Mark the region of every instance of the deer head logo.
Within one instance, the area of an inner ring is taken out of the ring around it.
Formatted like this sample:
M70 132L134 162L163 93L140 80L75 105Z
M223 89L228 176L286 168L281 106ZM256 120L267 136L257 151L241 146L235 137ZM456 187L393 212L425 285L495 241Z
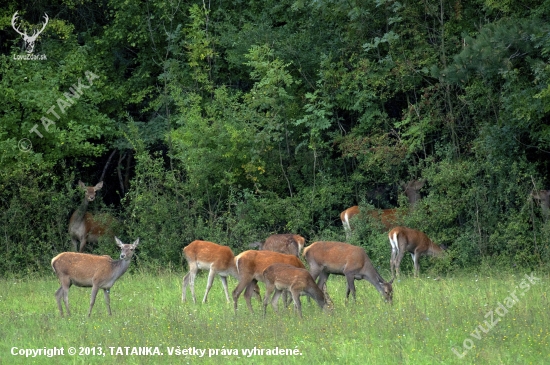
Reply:
M16 26L16 22L18 11L13 16L11 22L12 26L16 32L22 36L24 41L25 47L27 53L32 53L34 49L35 42L40 34L45 28L47 24L49 19L47 14L44 15L45 22L40 30L34 30L31 36L27 35L26 30L22 33Z

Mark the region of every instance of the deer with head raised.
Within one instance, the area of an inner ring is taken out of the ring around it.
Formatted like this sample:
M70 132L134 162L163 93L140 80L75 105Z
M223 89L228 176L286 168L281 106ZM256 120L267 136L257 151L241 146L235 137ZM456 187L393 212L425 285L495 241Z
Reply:
M112 230L111 227L113 223L112 217L104 216L99 219L101 217L94 217L91 213L87 212L88 203L95 200L96 192L103 187L103 182L99 182L94 186L87 186L81 181L79 181L79 187L85 192L83 201L77 210L74 211L69 221L69 233L73 245L74 251L84 252L87 243L97 243L100 237L106 234L112 234ZM80 242L80 247L78 250L78 245Z
M202 303L206 303L208 294L213 283L214 278L217 273L220 276L227 301L230 302L228 291L227 280L227 276L231 276L238 279L237 268L235 264L235 258L233 253L229 247L219 245L215 243L207 241L195 240L188 245L183 249L184 255L188 263L189 271L184 277L182 283L182 301L186 301L186 290L189 285L191 291L194 303L196 303L196 298L194 288L194 283L196 275L199 270L209 270L208 280L205 294ZM257 283L254 283L251 289L253 295L257 296L261 300Z
M254 248L256 247L260 250L265 250L294 255L298 257L305 244L305 240L302 236L294 234L275 234L270 236L263 242L256 242L249 245L249 247Z
M103 289L107 308L109 316L111 315L110 302L110 289L114 284L127 270L133 256L135 248L139 243L139 238L132 244L125 244L115 237L116 244L121 248L120 260L114 260L110 257L106 255L102 256L82 253L68 252L61 253L52 259L51 265L61 284L60 288L56 291L55 295L61 316L63 316L63 311L61 300L64 301L68 316L70 314L68 296L68 292L71 285L82 287L92 287L88 318L91 314L92 310L98 290Z
M322 310L333 308L332 302L326 292L326 285L323 286L323 291L319 288L307 270L286 264L274 263L266 268L262 274L266 285L266 291L263 305L264 315L265 315L270 295L275 291L272 298L271 303L275 312L277 312L277 302L282 292L287 290L291 293L295 309L302 319L301 303L300 300L300 294L306 295L314 299Z
M235 257L235 262L238 272L239 278L239 282L232 294L234 302L234 310L237 311L237 307L238 299L243 290L246 288L244 296L250 311L253 312L251 300L253 285L259 281L264 282L263 271L269 266L274 263L282 263L291 265L300 268L305 268L303 264L297 256L268 251L263 251L249 250L241 253Z
M367 211L368 216L373 218L384 226L387 231L396 225L402 220L404 212L397 210L399 209L391 208L393 209L373 210ZM420 199L420 189L425 185L425 180L412 180L406 183L401 182L400 185L403 189L408 199L410 208L414 208L414 206ZM351 219L361 213L359 207L360 206L353 206L341 212L340 217L346 234L346 238L350 237L352 230Z
M438 257L442 256L444 252L445 246L438 246L429 239L427 235L420 231L404 227L395 227L388 234L392 251L390 262L392 276L395 277L394 270L399 277L399 269L402 258L406 252L410 253L414 263L414 272L415 278L419 273L419 258L423 255L430 255Z
M387 302L392 303L393 293L392 283L393 279L388 283L381 277L372 264L365 251L360 247L343 242L325 241L318 241L305 248L303 254L310 268L309 270L314 280L319 277L317 284L320 288L325 284L330 274L345 275L347 282L346 300L351 292L355 300L356 298L356 292L354 280L358 280L363 279L371 283L380 293Z

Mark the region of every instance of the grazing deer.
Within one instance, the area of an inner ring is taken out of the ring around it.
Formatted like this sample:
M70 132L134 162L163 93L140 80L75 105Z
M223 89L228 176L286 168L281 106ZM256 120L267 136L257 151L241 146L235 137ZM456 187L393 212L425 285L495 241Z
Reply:
M395 277L394 270L399 277L399 269L402 258L406 252L410 253L414 263L414 274L416 278L419 273L419 258L423 255L430 255L439 257L443 255L445 246L440 247L432 242L427 235L420 231L404 227L396 227L389 232L389 238L392 251L390 262L392 277Z
M182 283L182 301L186 301L186 289L189 284L193 299L196 304L196 298L194 288L194 283L196 275L199 270L209 270L208 280L205 294L202 303L206 303L208 294L213 283L214 278L216 274L220 275L227 301L230 301L228 292L227 279L228 274L238 280L238 275L234 255L230 248L226 246L222 246L212 242L195 240L183 249L184 255L188 263L189 271L184 277ZM252 289L253 293L261 300L259 294L259 288L255 282Z
M401 221L403 213L396 209L384 209L382 210L370 210L366 213L371 217L378 221L385 227L386 231L389 230ZM412 180L406 183L401 182L400 185L404 190L409 202L410 208L413 208L416 202L420 200L420 189L425 185L425 180ZM349 238L351 234L352 228L350 221L356 215L360 214L359 206L353 206L341 212L340 217L346 234L346 238Z
M91 297L88 318L91 314L92 310L98 290L103 289L107 308L109 316L111 313L109 292L114 283L125 273L131 261L135 249L139 243L139 238L132 244L125 244L115 237L116 244L121 248L120 260L114 260L110 257L106 255L102 256L82 253L68 252L61 253L52 259L51 265L60 282L61 286L56 292L55 295L61 316L63 316L63 311L61 300L63 299L68 315L70 316L68 297L68 293L69 289L73 284L80 287L92 287Z
M264 281L263 272L267 267L274 263L285 263L300 268L305 268L303 264L297 256L268 251L263 251L249 250L241 253L235 257L235 262L239 276L239 282L232 294L234 302L234 310L237 311L237 307L238 299L243 290L246 288L244 296L250 311L253 312L251 300L253 285L259 281Z
M550 190L539 190L537 191L532 191L530 195L533 199L538 200L544 217L548 217L550 208Z
M360 247L343 242L321 241L313 243L304 249L304 256L310 268L311 275L314 280L320 277L317 283L320 288L325 284L330 274L344 275L347 280L347 284L346 301L349 297L350 291L353 295L356 300L356 292L354 280L364 279L371 283L379 291L386 301L392 303L393 290L392 285L393 279L388 283L381 277L372 264L365 251Z
M249 247L253 248L258 247L259 250L265 250L294 255L298 257L305 244L305 240L302 236L294 234L276 234L270 236L263 242L256 242L249 245Z
M295 308L298 312L301 319L302 317L301 305L300 298L300 294L307 295L315 300L321 309L327 309L332 307L332 302L326 292L326 284L321 291L307 270L286 264L274 263L266 268L263 272L263 277L266 284L266 291L263 304L264 316L269 299L274 290L275 291L271 303L275 312L277 312L277 302L282 292L287 290L291 293Z
M75 210L70 219L68 231L75 251L84 252L87 242L93 243L97 243L100 237L106 234L111 234L111 227L113 222L113 218L103 215L100 220L99 217L95 217L90 213L86 211L89 203L90 202L94 201L97 191L101 189L104 182L100 182L94 186L87 186L81 181L78 182L79 186L85 193L83 201L77 210ZM78 249L78 243L80 243L80 249Z

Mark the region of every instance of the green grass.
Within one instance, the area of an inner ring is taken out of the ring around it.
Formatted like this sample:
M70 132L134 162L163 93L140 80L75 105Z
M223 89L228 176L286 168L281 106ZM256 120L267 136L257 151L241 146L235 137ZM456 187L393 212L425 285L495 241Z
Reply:
M59 316L54 296L59 284L52 273L44 278L0 279L0 364L33 363L66 363L85 364L108 363L141 364L210 363L363 364L549 364L550 360L548 274L534 275L542 280L526 290L517 288L528 272L494 275L459 274L434 280L425 276L419 279L405 277L394 283L394 306L385 304L373 286L364 281L356 281L358 297L356 303L345 303L345 282L343 277L330 276L328 290L335 305L332 315L323 313L314 303L309 304L303 297L303 321L293 314L292 306L276 315L270 306L264 319L258 301L252 301L257 313L250 314L241 295L239 302L239 312L235 317L231 304L226 303L220 280L216 279L206 305L189 302L181 303L181 272L158 275L141 273L124 275L111 290L112 317L107 315L102 292L98 295L91 318L87 317L90 289L72 287L68 295L73 316L64 318ZM490 319L487 315L515 291L518 299L494 327L476 339L470 334L481 324ZM64 347L65 355L60 358L12 356L11 347L26 349ZM110 347L158 347L163 356L111 355ZM255 348L264 350L276 348L297 349L301 355L285 356L258 355L246 358L240 350ZM71 356L67 353L69 346L101 348L106 356ZM167 347L207 349L205 357L168 355ZM199 302L204 294L206 279L204 274L197 277L196 288ZM460 359L452 350L453 346L460 355L465 351L462 345L469 338L474 346ZM238 351L238 355L221 355L221 349ZM219 355L208 358L208 349L219 349ZM236 286L236 281L230 279L230 290Z

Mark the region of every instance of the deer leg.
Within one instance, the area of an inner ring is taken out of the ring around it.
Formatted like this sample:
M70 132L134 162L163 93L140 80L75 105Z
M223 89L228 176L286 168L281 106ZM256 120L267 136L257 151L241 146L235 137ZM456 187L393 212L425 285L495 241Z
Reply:
M73 247L73 251L76 252L78 251L78 245L79 241L77 239L73 238L71 238L71 240Z
M84 252L84 249L86 245L86 237L85 237L80 240L80 247L79 252Z
M206 303L208 294L212 286L215 275L216 274L214 270L210 269L208 277L207 285L205 294L202 302L203 304Z
M110 305L110 289L103 289L104 291L104 296L106 304L106 305L108 312L109 315L112 315Z
M328 279L329 274L323 271L321 271L317 285L320 287L323 287L323 285L326 285L326 282Z
M300 298L300 292L291 290L292 298L294 302L294 307L296 312L297 311L301 319L302 317L301 303Z
M420 255L417 253L411 253L411 255L414 265L414 276L417 277L419 276L419 259Z
M247 303L247 305L249 309L253 314L254 312L251 303L251 298L254 292L253 289L254 285L258 284L257 283L257 280L253 279L251 283L248 284L244 293L244 297Z
M183 277L182 284L182 302L185 302L186 300L186 290L189 283L190 272L189 272Z
M95 302L96 296L99 288L97 285L93 285L92 288L90 303L89 311L88 313L88 317L92 316L91 315L92 309Z
M347 280L347 288L346 295L346 299L347 301L350 293L351 292L352 293L354 301L356 301L356 291L354 283L355 277L354 279L354 274L350 273L346 273L345 276Z
M250 280L245 280L241 279L238 284L236 288L233 290L232 295L234 303L234 308L235 314L237 310L238 300L238 299L242 292L252 281Z
M64 294L63 287L61 287L56 291L55 295L58 306L59 312L60 310L60 314L63 318L63 310L61 301L64 296Z
M400 275L400 264L405 252L403 251L398 251L397 257L395 259L395 268L397 277L401 276Z
M225 294L227 302L228 304L230 301L228 291L227 277L223 276L220 276Z
M282 290L276 289L275 288L275 292L271 301L272 306L275 312L278 312L277 304L280 297L282 293Z
M266 291L265 296L263 302L263 313L265 318L266 312L266 308L268 304L270 296L275 288L275 286L273 285L266 284Z

